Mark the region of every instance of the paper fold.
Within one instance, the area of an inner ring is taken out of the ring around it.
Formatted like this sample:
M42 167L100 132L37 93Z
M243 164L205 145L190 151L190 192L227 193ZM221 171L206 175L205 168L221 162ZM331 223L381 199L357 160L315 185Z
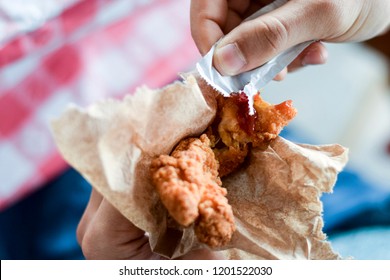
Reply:
M178 142L187 137L200 135L214 119L216 112L215 92L202 81L189 74L183 82L177 82L168 86L161 90L151 90L145 87L138 89L134 95L126 96L122 101L108 100L92 105L85 109L70 107L56 120L52 122L52 131L58 147L64 158L90 182L92 186L134 224L149 234L151 247L155 252L170 258L176 258L195 248L205 246L197 242L192 227L186 228L179 227L168 215L159 198L151 182L149 167L152 159L161 154L169 154ZM319 198L323 192L330 192L340 171L347 161L347 150L339 145L320 146L298 145L279 137L270 146L266 151L252 150L249 159L240 170L223 179L223 186L227 188L229 202L232 206L237 227L232 240L226 248L219 248L230 258L289 259L334 259L339 257L331 248L322 231L322 205Z

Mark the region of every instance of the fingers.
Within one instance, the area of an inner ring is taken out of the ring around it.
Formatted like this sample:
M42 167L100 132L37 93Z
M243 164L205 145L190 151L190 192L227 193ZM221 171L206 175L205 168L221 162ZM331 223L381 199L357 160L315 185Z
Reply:
M92 188L90 199L85 210L77 228L77 233L76 231L77 239L78 243L81 245L86 230L88 226L92 220L96 212L100 205L103 198L96 190Z
M216 42L224 35L221 26L223 26L227 18L227 14L228 8L226 0L215 0L211 1L207 0L192 0L191 3L190 19L191 25L191 33L194 40L198 48L202 55L205 55L210 49L212 45Z
M149 241L144 232L135 226L95 190L93 190L89 203L79 225L77 232L78 240L84 255L88 259L147 259L156 257L150 250Z
M308 46L290 65L282 70L282 71L275 76L273 80L278 81L282 81L286 76L288 72L292 72L298 70L298 69L308 65L312 65L325 64L328 57L328 53L324 45L320 42L315 42Z
M286 76L288 72L287 66L286 68L285 68L279 73L275 76L273 80L278 81L282 81Z
M319 39L329 36L329 26L333 26L329 21L332 17L326 19L327 10L319 12L318 9L322 7L318 4L313 4L314 1L289 1L288 3L277 9L258 18L243 23L234 29L222 39L218 46L214 55L214 65L221 74L226 75L233 75L253 69L263 64L284 50L299 43L314 39ZM316 1L321 3L327 1Z
M133 224L126 218L94 189L91 191L91 197L78 227L77 232L78 241L82 249L84 256L89 259L162 259L162 257L152 252L149 244L149 240L144 231L140 229ZM220 253L211 251L207 249L202 249L189 252L180 259L221 259L224 257Z
M304 66L309 65L316 65L323 64L327 63L328 53L325 46L320 42L315 42L307 47L288 67L288 71L291 72L296 70Z
M144 232L135 226L114 207L105 199L103 199L94 217L94 221L93 226L97 228L96 230L97 232L96 237L109 238L115 240L119 244L131 241L139 238L143 236Z

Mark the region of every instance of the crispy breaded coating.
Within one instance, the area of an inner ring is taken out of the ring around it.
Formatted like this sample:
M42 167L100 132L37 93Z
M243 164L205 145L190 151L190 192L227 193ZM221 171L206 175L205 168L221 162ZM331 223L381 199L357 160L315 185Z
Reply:
M221 187L222 183L218 175L218 169L219 165L210 146L210 139L204 134L199 139L195 138L186 139L180 142L170 156L166 155L162 155L152 161L151 168L152 178L162 202L167 209L170 215L182 226L188 226L195 223L195 232L199 241L206 244L211 247L219 247L228 244L235 229L233 213L231 207L228 203L226 196L226 189Z
M249 115L248 98L242 93L227 98L218 95L218 113L213 123L200 138L191 138L181 141L171 155L163 155L153 160L151 167L153 181L163 203L172 217L182 226L189 226L194 224L195 233L199 241L213 248L224 246L229 242L235 229L233 211L226 198L227 190L221 187L222 183L220 178L228 175L238 169L244 162L251 147L266 148L271 140L277 137L281 130L295 116L296 111L291 105L291 101L287 101L277 105L270 104L261 99L259 95L255 97L254 102L255 115Z
M234 146L218 148L213 148L213 152L214 152L216 158L220 165L219 170L220 177L222 178L228 175L238 169L242 164L245 160L248 153L248 147L249 146L245 145L240 148L232 147Z
M220 178L224 177L238 169L244 161L247 155L249 150L247 145L241 146L243 147L237 148L232 146L228 147L222 143L221 139L217 131L217 127L209 126L205 133L210 140L210 145L219 164L219 168L218 171ZM218 125L220 120L216 120L214 124Z
M296 115L296 110L292 105L292 101L286 101L277 105L273 105L263 100L260 95L256 95L254 99L254 104L255 114L251 116L249 112L246 94L236 94L231 97L225 98L220 98L218 106L220 114L219 115L220 121L218 127L218 132L221 139L225 145L230 147L241 148L250 143L254 147L266 148L271 140L275 139L281 131Z
M292 107L292 101L286 101L277 105L273 105L266 102L258 95L254 97L254 106L255 112L253 116L249 114L248 100L246 94L243 93L239 94L234 94L230 97L217 96L218 106L218 114L212 125L207 130L207 135L211 141L211 146L216 158L219 163L219 174L221 178L225 177L239 168L245 160L251 147L266 149L270 142L278 136L280 132L296 114L296 109Z
M220 187L216 188L211 188L206 189L199 205L199 217L195 225L195 233L199 241L206 244L211 247L214 248L220 247L226 245L230 240L235 229L234 217L231 206L228 203L226 196L227 192L225 188Z

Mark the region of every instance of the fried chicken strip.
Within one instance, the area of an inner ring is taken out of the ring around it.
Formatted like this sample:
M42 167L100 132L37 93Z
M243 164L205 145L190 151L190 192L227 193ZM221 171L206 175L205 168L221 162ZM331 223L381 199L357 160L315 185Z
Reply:
M262 100L259 95L255 97L254 102L255 115L249 115L248 100L244 93L226 98L218 95L218 113L214 122L200 138L192 138L181 141L171 155L162 155L153 161L151 167L153 181L163 203L172 217L182 226L189 226L194 224L195 233L199 241L213 248L222 246L228 243L235 229L234 219L232 209L226 198L227 193L225 189L221 187L222 183L220 177L226 176L240 167L244 161L251 147L259 147L265 149L271 140L277 137L281 130L295 116L296 111L291 105L291 101L287 101L277 105L272 105Z
M289 100L277 105L273 105L265 101L258 94L254 98L254 107L255 111L254 115L249 115L248 101L247 96L243 93L236 94L231 97L219 99L220 117L220 122L218 126L218 132L223 143L229 147L241 148L250 143L254 147L266 148L271 140L275 139L281 131L296 115L296 110L292 105L292 101Z
M251 147L265 149L269 145L270 141L276 138L282 130L296 114L296 109L292 107L292 101L286 101L277 105L273 105L265 101L258 94L254 99L254 104L255 114L250 116L249 112L248 101L246 94L243 93L239 94L234 94L230 97L217 96L218 106L218 114L212 125L208 128L206 133L211 141L211 146L216 158L219 163L219 174L221 178L228 175L238 169L244 162Z
M199 139L195 138L186 139L180 142L170 156L166 155L162 155L152 161L151 165L152 179L159 194L162 202L167 209L170 215L182 226L188 226L194 223L196 235L199 241L206 244L211 247L219 247L227 244L231 237L235 229L233 213L231 207L228 203L226 196L226 189L221 187L222 183L218 175L218 169L219 165L210 146L210 139L204 134Z
M214 152L216 158L220 165L219 170L220 177L222 178L228 175L238 169L242 164L245 160L249 150L247 145L242 146L244 147L238 148L232 146L228 147L217 148L213 148L213 152Z
M254 98L254 107L255 111L254 115L250 115L249 112L247 96L244 93L236 94L231 97L219 99L220 117L220 122L218 126L218 132L223 143L227 146L232 146L237 148L241 148L250 143L255 147L266 148L271 140L275 139L281 131L296 115L296 110L293 106L290 100L277 105L273 105L265 101L258 94Z

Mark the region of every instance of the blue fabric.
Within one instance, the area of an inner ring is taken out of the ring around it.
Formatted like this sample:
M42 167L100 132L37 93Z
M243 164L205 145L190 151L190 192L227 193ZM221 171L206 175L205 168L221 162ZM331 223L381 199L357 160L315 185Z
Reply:
M324 231L330 233L348 230L360 227L374 226L379 225L390 226L390 192L376 187L360 178L359 175L347 169L339 174L337 182L334 189L334 193L330 194L324 194L322 198L324 206Z
M83 257L81 250L76 240L76 229L79 221L89 199L91 188L89 184L74 170L70 169L60 176L24 200L11 207L5 211L0 213L0 259L82 259Z

